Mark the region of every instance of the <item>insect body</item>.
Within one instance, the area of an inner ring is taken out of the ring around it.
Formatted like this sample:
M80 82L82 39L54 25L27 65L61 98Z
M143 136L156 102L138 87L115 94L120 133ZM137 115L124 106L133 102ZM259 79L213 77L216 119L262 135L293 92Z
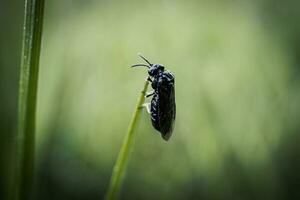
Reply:
M165 70L163 65L159 64L152 64L145 58L141 55L139 55L143 60L147 62L148 65L144 64L138 64L131 66L133 67L144 66L148 68L148 75L149 73L148 82L149 80L154 91L146 96L147 97L153 96L150 106L150 111L152 124L154 128L160 132L163 139L168 140L171 136L173 131L176 114L175 92L175 88L174 75L169 71Z

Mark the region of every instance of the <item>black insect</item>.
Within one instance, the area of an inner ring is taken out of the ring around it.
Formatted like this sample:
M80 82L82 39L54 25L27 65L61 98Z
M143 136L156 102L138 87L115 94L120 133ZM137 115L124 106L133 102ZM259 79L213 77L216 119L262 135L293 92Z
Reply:
M149 65L143 64L136 64L131 66L134 67L143 66L149 68L148 73L149 74L148 81L150 81L152 88L155 90L145 96L148 97L153 96L151 103L147 110L151 115L151 119L153 127L160 132L163 139L168 140L171 136L173 131L176 114L175 92L175 88L174 75L170 71L166 71L163 65L159 64L151 64L146 58L141 55L138 55Z

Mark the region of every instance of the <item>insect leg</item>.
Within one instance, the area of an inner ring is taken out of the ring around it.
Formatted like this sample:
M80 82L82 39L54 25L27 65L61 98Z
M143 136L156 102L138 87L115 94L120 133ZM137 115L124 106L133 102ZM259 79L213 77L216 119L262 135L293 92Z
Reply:
M151 114L149 113L151 113L150 108L150 106L151 108L150 103L143 103L145 104L141 104L143 105L139 107L142 108L146 108L147 113Z
M154 95L155 91L151 91L151 92L146 93L145 97L147 98L153 95Z
M149 77L148 76L147 81L152 82L152 79Z

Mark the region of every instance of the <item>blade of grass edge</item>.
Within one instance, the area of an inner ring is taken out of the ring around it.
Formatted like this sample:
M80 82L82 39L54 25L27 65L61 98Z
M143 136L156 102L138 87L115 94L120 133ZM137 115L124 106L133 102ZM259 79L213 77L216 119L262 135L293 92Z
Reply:
M37 95L38 81L39 63L41 44L44 9L44 0L25 0L25 8L22 44L21 62L20 71L18 115L17 151L18 152L17 159L15 190L13 194L13 199L30 199L31 197L33 181L33 177L35 141L35 130Z

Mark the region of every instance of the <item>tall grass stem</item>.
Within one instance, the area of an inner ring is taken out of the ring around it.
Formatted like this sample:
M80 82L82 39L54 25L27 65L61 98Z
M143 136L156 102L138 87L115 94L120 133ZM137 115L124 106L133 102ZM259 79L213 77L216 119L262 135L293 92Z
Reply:
M33 180L35 141L35 129L36 113L37 95L38 81L39 63L41 44L44 9L44 0L25 0L25 11L23 31L20 73L19 92L18 119L17 156L17 171L14 196L15 200L24 199L31 199Z
M139 117L142 110L143 104L145 99L145 95L150 81L146 80L142 91L140 95L133 115L126 135L123 141L123 143L117 158L117 160L113 169L109 187L107 191L106 198L107 200L116 199L119 192L126 169L128 162L130 154L132 151L134 144L135 135L135 130L137 126Z

